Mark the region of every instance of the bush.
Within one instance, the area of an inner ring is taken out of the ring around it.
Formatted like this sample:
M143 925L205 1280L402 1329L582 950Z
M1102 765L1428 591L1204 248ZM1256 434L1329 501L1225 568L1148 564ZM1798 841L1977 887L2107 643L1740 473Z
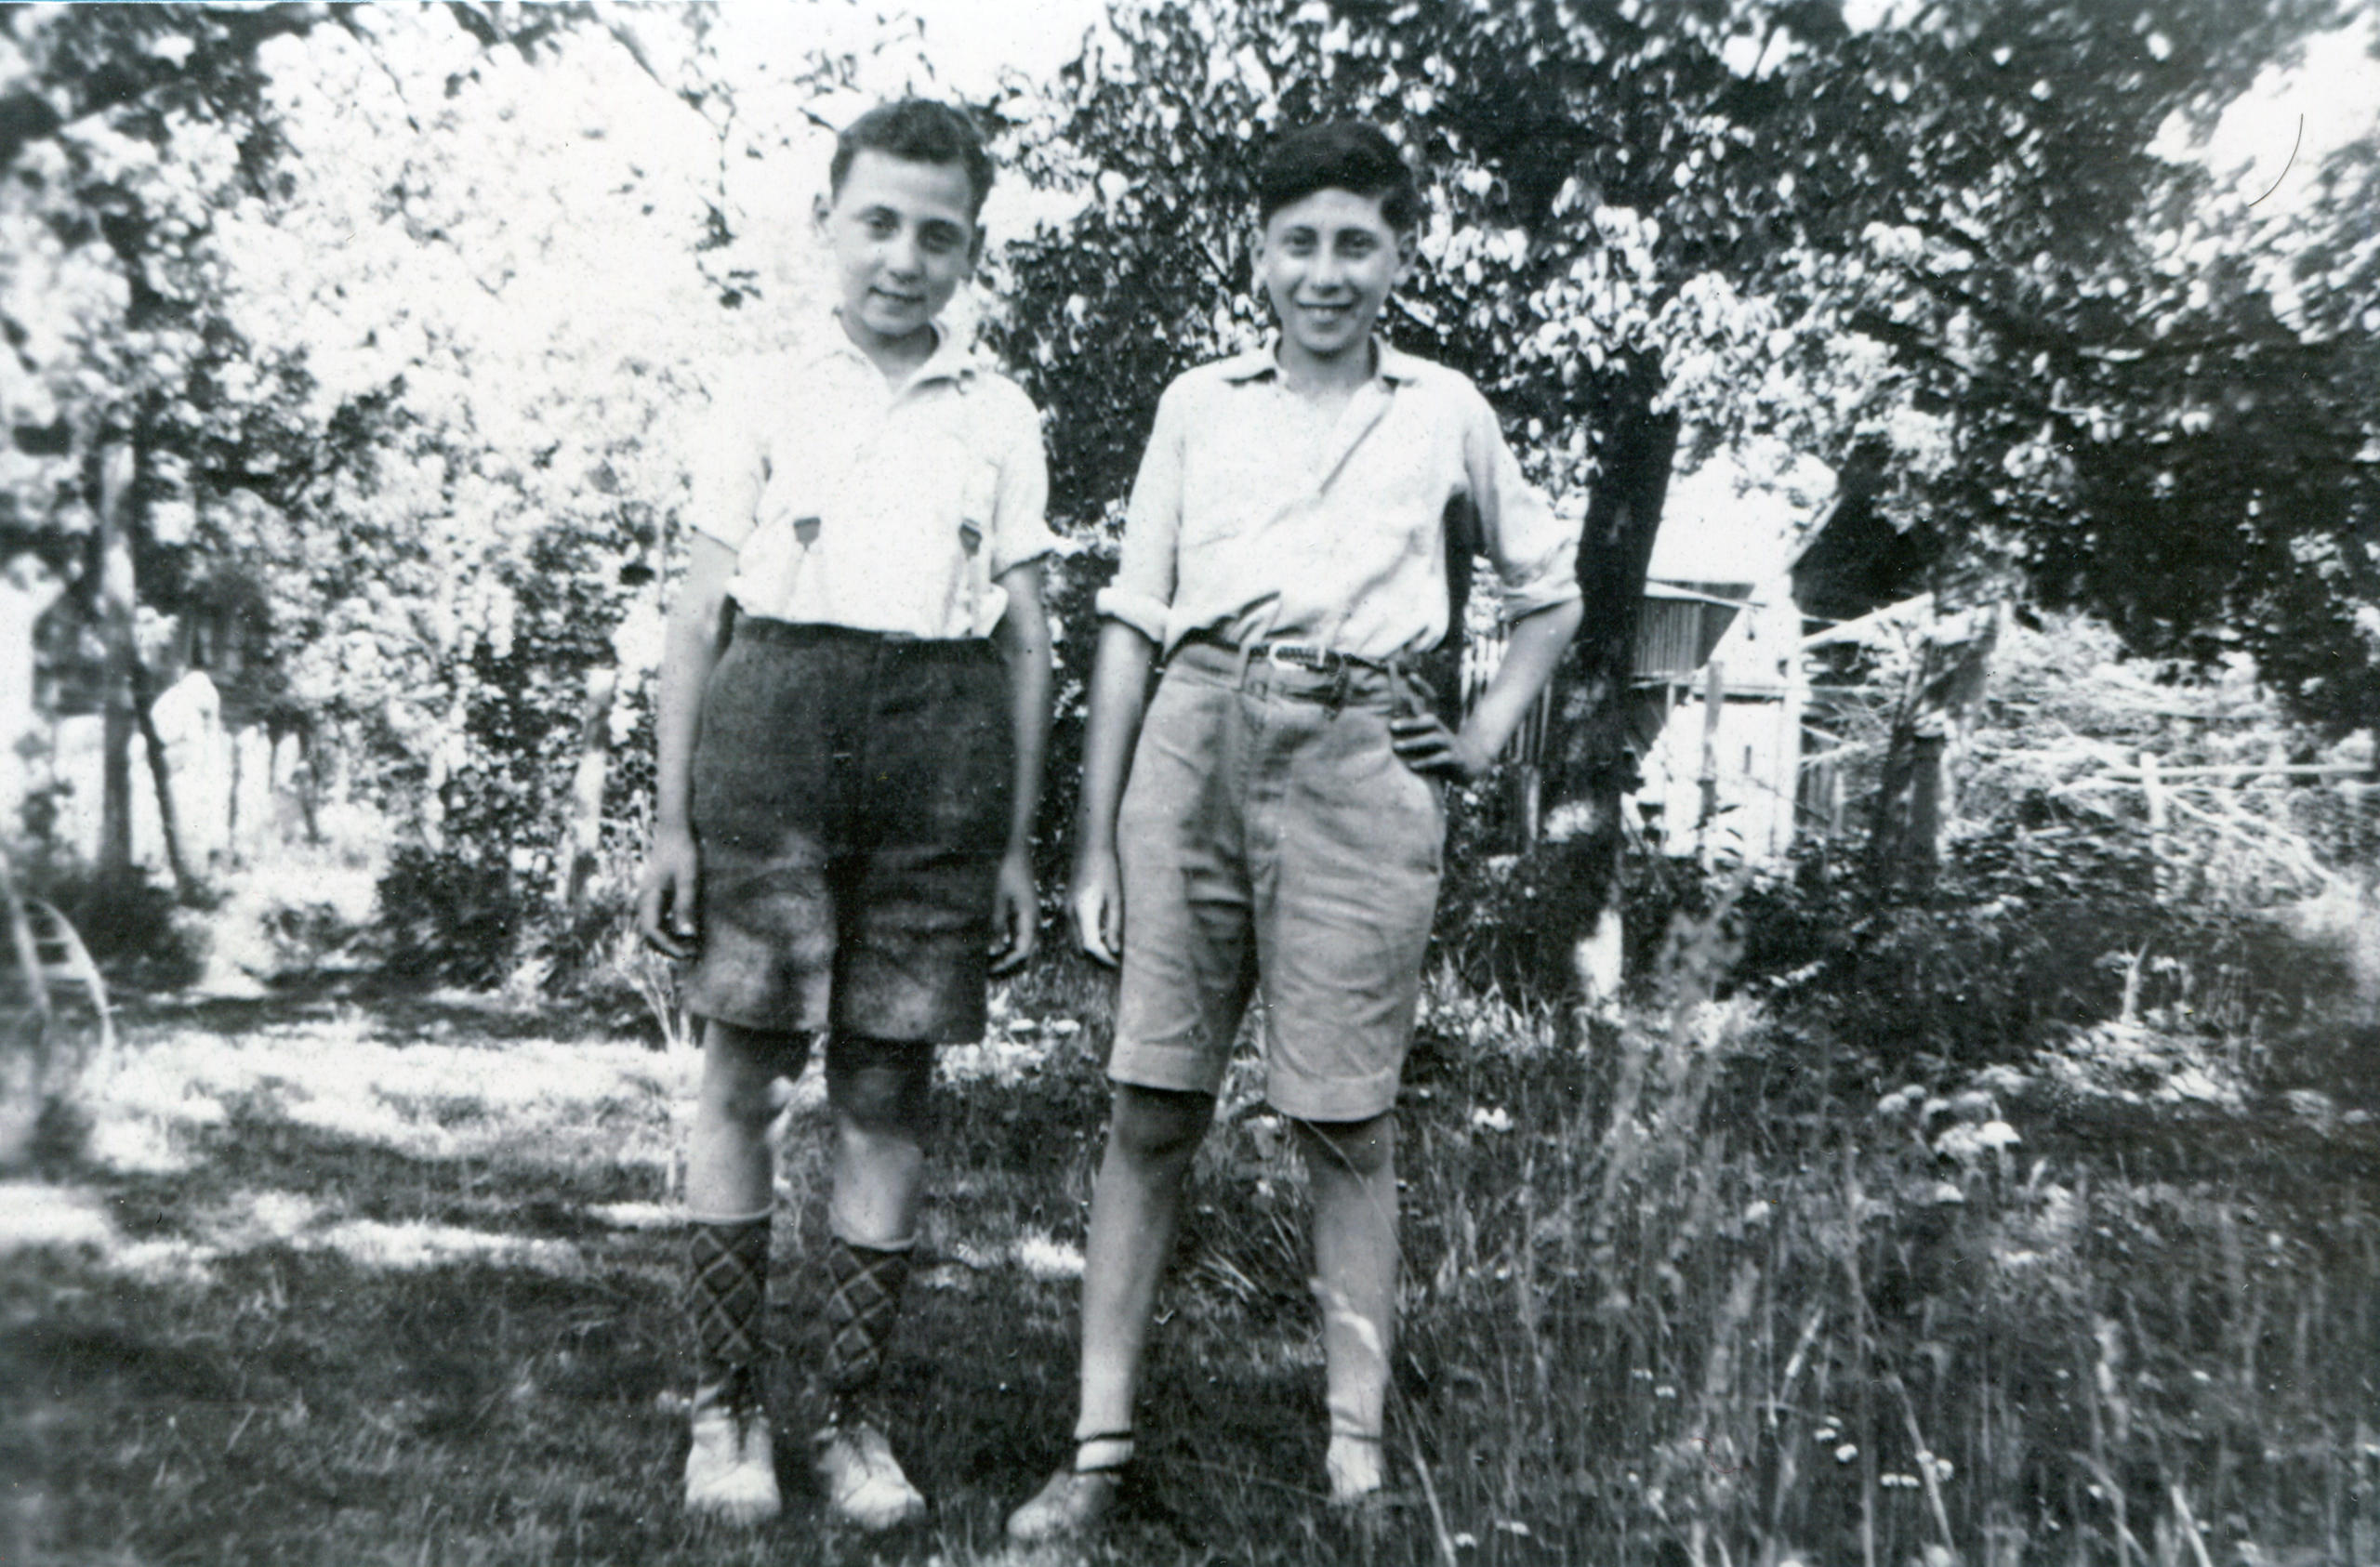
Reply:
M507 977L532 908L508 863L454 849L441 850L415 843L395 849L381 881L375 930L385 950L387 972L394 979L442 982L473 988L493 988Z
M123 878L106 878L77 860L37 854L20 860L22 893L50 903L75 928L88 952L112 984L140 990L172 990L193 982L204 968L208 943L205 923L178 904L172 889L137 871Z
M1966 1068L2022 1060L2062 1029L2133 1016L2180 1030L2237 1036L2300 1026L2329 1014L2353 993L2353 971L2343 955L2294 938L2268 912L2216 902L2161 898L2145 830L2100 821L2082 830L2053 823L1969 837L1955 844L1934 886L1921 895L1874 895L1858 869L1811 851L1789 876L1747 887L1740 909L1746 949L1736 984L1762 988L1786 1011L1828 1029L1842 1045L1894 1065L1933 1060Z
M1446 865L1433 939L1433 960L1448 966L1471 986L1533 1006L1562 1006L1577 994L1575 945L1587 932L1587 912L1600 904L1603 878L1573 842L1541 842L1525 852L1500 852L1501 767L1478 787L1450 795ZM1752 874L1735 867L1707 872L1693 861L1667 856L1638 843L1621 858L1620 891L1625 950L1623 967L1633 990L1641 990L1659 968L1661 954L1678 917L1703 918L1738 901Z

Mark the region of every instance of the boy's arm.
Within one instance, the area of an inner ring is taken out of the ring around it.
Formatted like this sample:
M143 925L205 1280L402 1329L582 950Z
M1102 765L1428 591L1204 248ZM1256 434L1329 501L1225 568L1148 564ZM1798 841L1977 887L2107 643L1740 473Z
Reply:
M1071 902L1080 945L1091 958L1113 967L1120 962L1124 912L1115 827L1125 780L1143 718L1149 675L1163 639L1178 580L1178 551L1187 447L1185 378L1176 380L1161 397L1129 499L1117 575L1096 599L1102 626L1091 685Z
M1399 711L1391 718L1392 745L1413 770L1469 783L1484 776L1547 682L1583 617L1581 602L1574 599L1529 612L1512 625L1505 655L1492 681L1475 702L1460 732L1448 732L1428 702L1417 711Z
M1086 954L1111 967L1120 960L1124 912L1116 848L1116 823L1128 766L1143 718L1148 676L1158 648L1144 631L1117 618L1103 621L1090 695L1072 899L1079 940Z
M1433 712L1404 713L1391 718L1395 751L1415 770L1469 781L1484 775L1549 679L1583 615L1574 571L1580 529L1557 517L1541 492L1529 484L1503 436L1492 408L1465 382L1463 447L1467 483L1483 528L1483 545L1502 586L1503 610L1511 627L1505 658L1458 733L1449 733Z
M1038 942L1038 905L1031 869L1031 842L1039 805L1050 718L1051 648L1041 589L1039 559L1012 567L997 579L1008 596L1007 609L994 634L1009 665L1015 772L1009 841L1000 870L995 916L998 938L993 971L1002 974L1024 965Z
M656 758L654 841L639 902L639 928L646 941L671 958L693 956L698 934L699 854L690 818L692 765L704 693L723 645L729 600L725 590L735 571L736 551L705 533L693 535L688 573L668 619L656 697Z

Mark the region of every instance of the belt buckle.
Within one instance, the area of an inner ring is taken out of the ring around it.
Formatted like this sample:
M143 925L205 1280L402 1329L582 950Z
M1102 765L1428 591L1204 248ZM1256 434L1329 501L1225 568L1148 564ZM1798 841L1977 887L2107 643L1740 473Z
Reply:
M1287 642L1276 642L1264 645L1267 660L1276 665L1287 665L1314 673L1329 673L1336 660L1328 650L1304 644Z

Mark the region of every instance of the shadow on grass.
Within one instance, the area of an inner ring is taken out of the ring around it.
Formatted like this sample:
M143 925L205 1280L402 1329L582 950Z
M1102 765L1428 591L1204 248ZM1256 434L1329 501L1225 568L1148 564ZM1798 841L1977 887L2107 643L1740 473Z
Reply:
M229 1035L302 1021L351 1018L364 1021L364 1037L377 1043L402 1044L469 1039L494 1041L537 1039L636 1041L656 1049L663 1045L659 1027L644 1009L562 1001L525 1007L501 997L447 989L425 990L370 970L312 972L275 982L261 994L231 996L176 992L128 992L118 998L120 1019L127 1028L191 1028Z
M1390 1437L1400 1505L1365 1529L1336 1521L1322 1504L1323 1416L1304 1197L1289 1140L1259 1106L1236 1100L1201 1152L1144 1389L1144 1480L1098 1562L1672 1563L1691 1558L1906 1561L1941 1546L1975 1561L2188 1560L2175 1495L2196 1508L2215 1560L2373 1558L2380 1488L2380 1157L2366 1128L2046 1107L2022 1119L2024 1142L1957 1163L1812 1065L1798 1038L1746 1021L1712 1039L1641 1019L1564 1049L1485 1012L1467 1030L1436 1017L1415 1051L1402 1121L1407 1279ZM757 1533L689 1526L676 1506L684 1389L676 1232L604 1225L591 1209L662 1200L659 1171L528 1157L430 1158L279 1119L263 1095L192 1136L193 1167L167 1177L77 1170L133 1242L200 1241L256 1192L306 1200L309 1227L216 1257L208 1279L137 1283L90 1251L20 1251L0 1273L0 1474L19 1501L0 1510L0 1560L33 1562L983 1562L1007 1560L1000 1523L1067 1452L1078 1285L1045 1258L1078 1255L1105 1098L1085 1028L1035 1061L942 1089L927 1243L886 1377L895 1446L935 1509L920 1526L869 1544L825 1533L803 1461L815 1404L818 1117L795 1126L796 1202L781 1206L773 1268L786 1520ZM552 1271L485 1261L373 1267L322 1243L332 1219L451 1226L570 1250L581 1265Z
M525 1139L519 1160L501 1152L435 1158L280 1119L253 1095L233 1106L224 1124L188 1132L192 1166L170 1172L82 1172L106 1181L116 1226L131 1239L186 1237L204 1241L227 1203L262 1193L306 1199L325 1218L499 1230L522 1238L581 1241L614 1235L615 1229L587 1210L600 1205L659 1202L665 1195L666 1175L658 1169L607 1165L562 1166L526 1157L535 1148Z

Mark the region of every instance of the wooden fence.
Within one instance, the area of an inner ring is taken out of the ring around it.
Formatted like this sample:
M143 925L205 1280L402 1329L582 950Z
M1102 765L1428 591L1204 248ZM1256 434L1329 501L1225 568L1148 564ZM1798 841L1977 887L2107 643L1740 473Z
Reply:
M2141 751L2131 767L2119 766L2061 785L2053 793L2069 796L2096 790L2141 791L2152 853L2160 864L2160 891L2169 889L2167 870L2182 868L2175 840L2186 827L2201 828L2217 840L2284 872L2311 891L2346 885L2341 876L2317 860L2307 840L2285 823L2245 808L2244 786L2258 780L2332 780L2341 789L2356 793L2380 790L2373 767L2363 763L2247 763L2166 765L2152 752Z

